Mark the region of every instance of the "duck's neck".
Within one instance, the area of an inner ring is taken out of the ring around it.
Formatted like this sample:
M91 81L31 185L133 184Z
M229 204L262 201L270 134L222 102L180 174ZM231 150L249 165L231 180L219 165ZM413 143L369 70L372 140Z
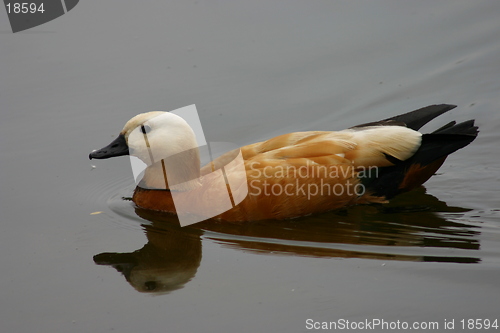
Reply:
M144 175L139 185L144 188L151 189L168 189L172 191L185 191L192 190L200 186L201 186L200 173L200 160L198 148L196 148L178 155L173 158L172 157L160 160L151 165L146 168Z

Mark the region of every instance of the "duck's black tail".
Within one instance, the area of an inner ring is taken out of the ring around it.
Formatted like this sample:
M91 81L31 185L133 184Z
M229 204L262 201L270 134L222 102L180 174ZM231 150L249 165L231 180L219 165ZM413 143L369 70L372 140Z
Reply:
M476 137L478 133L478 127L474 125L474 120L469 120L458 124L454 120L430 134L423 134L421 145L415 154L407 160L403 161L391 159L395 166L379 168L377 177L372 177L363 181L368 190L377 196L384 196L388 199L400 193L408 191L421 185L435 173L443 163L448 155L470 144ZM369 125L401 125L417 130L434 118L456 107L444 104L430 106L401 115L386 119Z

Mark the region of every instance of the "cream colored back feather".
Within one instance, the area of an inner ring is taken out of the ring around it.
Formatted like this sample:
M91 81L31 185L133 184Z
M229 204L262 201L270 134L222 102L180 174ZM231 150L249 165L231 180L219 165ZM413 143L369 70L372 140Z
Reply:
M421 133L405 127L397 126L372 126L361 129L354 129L332 132L322 132L318 131L306 132L299 132L282 135L265 141L242 147L243 154L246 161L266 160L268 164L273 160L280 161L300 158L312 161L320 157L329 157L328 163L339 164L351 164L355 166L376 166L380 167L393 165L384 154L392 156L403 161L411 157L421 145Z
M399 160L403 161L413 156L421 144L422 134L414 130L400 126L373 126L358 130L347 130L341 131L352 134L351 140L357 144L356 154L351 157L354 165L371 166L386 166L391 165L384 154L392 156Z

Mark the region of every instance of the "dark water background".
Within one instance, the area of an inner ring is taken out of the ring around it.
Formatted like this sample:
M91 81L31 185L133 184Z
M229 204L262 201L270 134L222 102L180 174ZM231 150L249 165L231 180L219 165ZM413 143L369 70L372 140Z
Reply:
M0 135L1 139L0 322L4 332L304 332L309 318L319 321L379 319L410 322L447 321L470 319L500 319L500 169L498 165L500 106L500 1L376 1L202 2L122 1L82 1L68 15L23 33L11 34L6 13L0 9ZM136 210L121 197L131 196L133 181L128 158L90 162L87 153L110 142L133 115L150 110L170 110L196 103L207 139L245 145L295 130L337 130L437 103L458 104L458 108L423 128L430 131L452 120L476 119L482 133L472 145L454 154L425 187L382 206L365 206L284 222L237 225L200 225L181 229L174 221Z

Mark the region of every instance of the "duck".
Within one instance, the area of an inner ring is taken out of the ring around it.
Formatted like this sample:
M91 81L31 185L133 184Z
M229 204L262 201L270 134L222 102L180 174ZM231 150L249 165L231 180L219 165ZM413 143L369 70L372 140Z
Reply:
M155 111L138 114L127 122L115 140L106 146L89 154L89 159L104 159L127 155L136 157L146 165L144 172L133 193L132 201L138 208L175 215L206 213L193 221L209 220L235 222L289 219L341 209L350 206L364 204L382 204L402 193L410 191L421 186L441 167L448 155L470 144L477 136L479 131L473 119L459 123L452 121L429 133L422 134L419 129L435 118L457 106L448 104L433 105L378 121L361 124L339 131L307 131L284 134L231 151L201 166L199 146L195 133L189 124L180 116L170 112Z

